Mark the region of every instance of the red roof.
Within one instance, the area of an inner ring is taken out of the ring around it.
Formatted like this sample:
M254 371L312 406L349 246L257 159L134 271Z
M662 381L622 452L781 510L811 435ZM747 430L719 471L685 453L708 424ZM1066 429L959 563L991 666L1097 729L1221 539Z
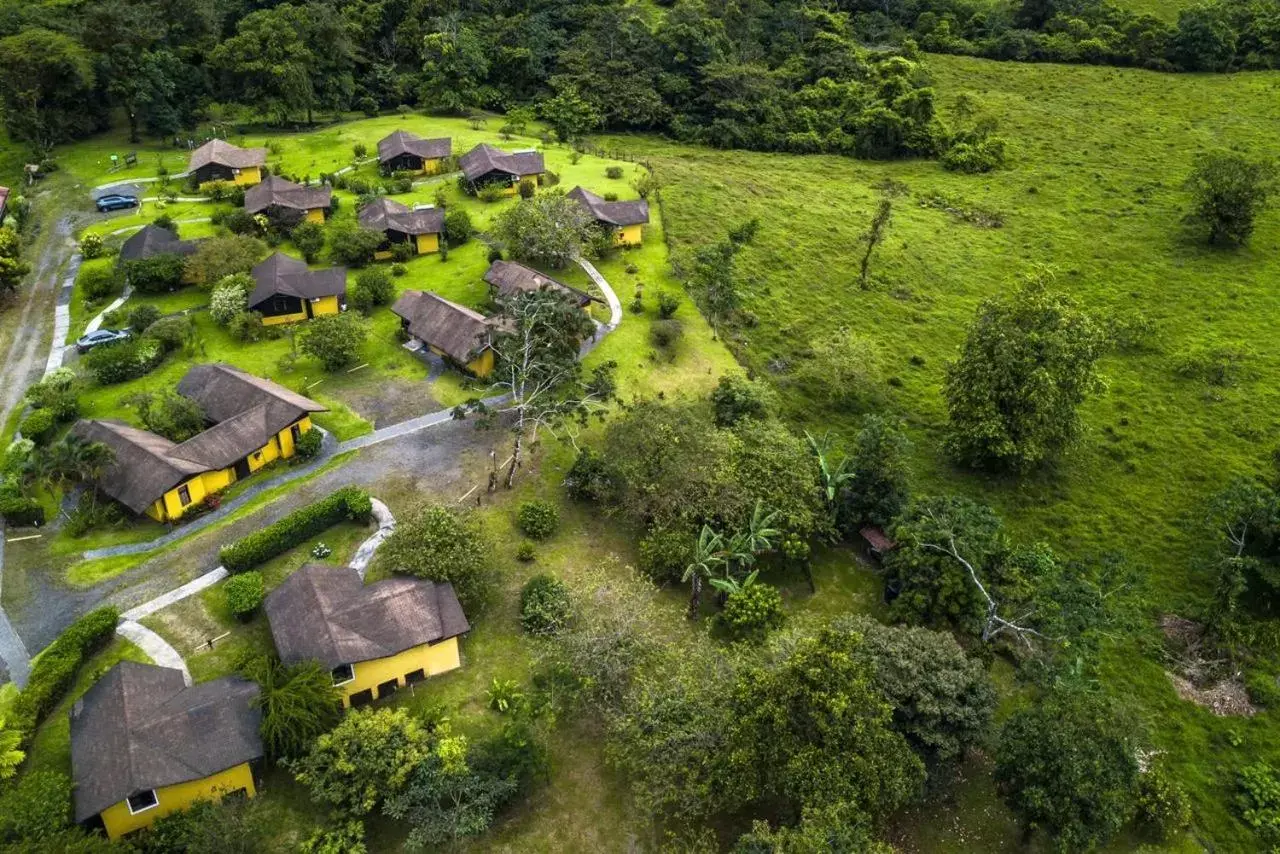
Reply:
M860 533L863 538L871 547L875 552L880 553L888 552L896 548L896 543L889 538L881 528L872 526L869 526L861 528Z

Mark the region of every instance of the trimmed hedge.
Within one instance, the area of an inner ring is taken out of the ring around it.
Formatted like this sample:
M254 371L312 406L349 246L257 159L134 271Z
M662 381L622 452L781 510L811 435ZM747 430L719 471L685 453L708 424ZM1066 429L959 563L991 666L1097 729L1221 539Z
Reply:
M367 520L371 513L371 501L367 491L354 487L343 487L326 498L301 508L273 524L221 548L219 554L222 565L231 573L243 572L277 556L343 520Z
M18 428L23 437L30 439L37 445L45 445L52 439L56 423L54 413L48 409L34 409L21 420Z
M265 585L261 574L256 571L247 571L226 580L224 591L229 609L238 619L247 620L260 605L265 597Z
M62 698L69 689L85 660L105 647L114 634L119 618L118 609L109 606L96 609L76 620L44 651L34 663L26 686L14 701L7 719L7 727L21 733L23 746L28 744L40 722Z

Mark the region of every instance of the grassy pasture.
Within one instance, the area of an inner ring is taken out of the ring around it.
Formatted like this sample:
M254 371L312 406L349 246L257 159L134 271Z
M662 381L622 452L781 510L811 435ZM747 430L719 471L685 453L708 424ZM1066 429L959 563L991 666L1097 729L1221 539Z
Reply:
M981 177L947 173L936 162L867 163L844 159L714 151L632 138L617 143L650 156L663 182L667 224L677 249L707 242L744 217L760 216L761 235L744 253L740 269L753 280L746 307L760 322L733 332L734 353L752 370L774 380L796 425L851 437L860 413L831 411L789 380L790 369L807 357L810 342L841 333L867 336L880 347L886 380L877 409L901 415L914 442L913 466L918 492L961 492L994 505L1020 539L1045 541L1072 558L1121 549L1144 568L1151 611L1198 615L1212 580L1196 568L1207 544L1201 524L1206 499L1233 474L1268 471L1280 407L1280 345L1273 330L1280 303L1274 284L1280 271L1280 211L1264 215L1247 249L1215 252L1196 240L1181 222L1189 201L1181 185L1197 152L1223 145L1265 155L1280 121L1280 74L1193 76L1074 66L1043 66L930 56L944 113L954 96L969 91L985 105L1014 147L1010 168ZM947 421L941 382L981 299L1010 289L1036 264L1051 265L1058 285L1103 316L1146 316L1155 326L1151 352L1112 355L1102 365L1110 389L1084 408L1087 437L1057 468L1020 480L957 470L938 448ZM1274 712L1245 721L1220 719L1177 699L1155 658L1140 651L1137 638L1119 641L1106 663L1109 689L1132 702L1156 746L1166 749L1195 798L1199 831L1224 847L1251 846L1252 840L1230 811L1234 773L1248 757L1280 758ZM1176 376L1171 366L1182 353L1237 341L1249 349L1249 378L1234 388L1217 388ZM893 182L893 221L872 265L873 289L863 292L856 281L861 241L886 182ZM965 214L998 215L1003 227L974 225Z

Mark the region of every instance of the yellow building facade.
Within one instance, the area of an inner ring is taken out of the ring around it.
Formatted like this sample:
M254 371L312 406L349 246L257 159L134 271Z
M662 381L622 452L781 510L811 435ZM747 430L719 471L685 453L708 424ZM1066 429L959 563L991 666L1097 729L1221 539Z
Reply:
M186 808L201 800L219 800L226 795L243 793L247 798L257 795L249 763L242 763L231 768L200 779L155 789L155 805L136 812L132 811L127 800L112 805L99 814L108 837L112 840L151 826L158 819Z
M221 470L204 472L176 486L154 502L146 511L147 515L159 522L178 520L193 507L198 505L210 494L226 488L238 480L235 465ZM300 435L312 430L311 416L306 416L278 433L264 446L247 457L246 461L249 474L254 473L275 460L292 458L296 452L292 431L296 425Z
M235 184L242 186L251 186L260 183L262 179L261 172L261 168L256 166L238 169L234 170L233 180Z
M641 245L642 241L642 225L637 224L619 227L615 233L615 242L619 245Z
M314 208L306 211L304 219L305 222L320 224L324 224L325 220L325 209L321 208Z
M353 696L368 691L370 700L377 699L390 691L393 683L397 690L425 678L459 668L461 663L457 637L452 637L435 644L424 644L413 647L395 655L351 664L351 679L337 684L341 692L343 707L351 707Z
M337 295L330 295L310 301L310 314L305 310L291 314L264 316L262 320L263 325L276 325L303 321L315 316L332 315L340 313L340 304Z

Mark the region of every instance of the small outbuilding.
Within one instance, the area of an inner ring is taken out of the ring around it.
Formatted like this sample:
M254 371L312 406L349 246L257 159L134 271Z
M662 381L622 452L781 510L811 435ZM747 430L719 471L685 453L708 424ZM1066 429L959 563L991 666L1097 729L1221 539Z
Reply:
M512 195L517 194L520 182L526 178L539 182L545 171L543 154L535 149L507 152L490 145L481 143L462 156L459 161L464 177L474 191L489 186L497 186Z
M392 306L392 312L401 318L402 327L410 337L411 341L450 361L464 370L480 378L487 377L493 370L495 363L492 341L493 323L483 315L431 292L406 290Z
M503 260L498 260L493 262L485 274L484 281L490 285L495 295L509 299L524 293L535 292L546 289L556 290L571 298L581 307L586 307L591 301L602 302L598 298L593 297L585 292L562 283L538 271L519 263Z
M269 219L286 227L291 227L303 221L323 224L332 202L332 192L329 186L310 187L297 184L278 176L269 176L245 192L243 209L250 214L265 214Z
M860 535L870 555L879 561L887 554L895 549L898 545L878 526L866 526L860 529Z
M118 257L119 264L146 259L160 255L172 254L186 256L195 252L197 248L197 241L181 240L173 230L153 223L147 225L132 235L122 244Z
M633 246L642 244L642 229L649 221L649 206L647 201L641 200L619 201L608 201L592 193L581 186L577 186L567 194L567 198L574 200L586 210L600 226L613 234L615 243L624 246Z
M425 139L403 130L397 130L378 142L377 149L380 168L386 174L397 172L411 172L427 174L436 174L442 171L452 152L450 137Z
M193 175L199 185L217 181L226 181L245 186L255 185L262 180L262 170L265 165L267 152L266 148L241 148L223 140L213 139L193 151L189 159L188 174Z
M317 316L337 314L347 309L346 268L340 267L311 270L305 262L282 253L277 252L253 268L251 273L256 285L248 300L249 311L261 312L265 326L306 320Z
M261 713L254 703L261 691L255 683L236 677L225 677L188 687L180 670L125 660L112 667L74 705L70 714L71 759L76 822L100 825L112 840L150 826L159 818L187 808L198 801L217 800L230 796L252 797L257 793L252 766L264 756L260 735Z
M333 684L341 689L343 706L360 706L391 695L429 677L461 666L458 638L471 628L451 584L413 578L397 577L366 585L355 569L309 563L293 573L266 597L264 607L278 654L285 664L316 660L331 671Z
M380 260L392 257L394 245L405 243L411 246L415 254L427 254L439 251L441 235L444 231L444 211L432 205L410 207L385 197L381 197L367 204L359 210L358 218L360 226L384 233L384 243L374 255Z

